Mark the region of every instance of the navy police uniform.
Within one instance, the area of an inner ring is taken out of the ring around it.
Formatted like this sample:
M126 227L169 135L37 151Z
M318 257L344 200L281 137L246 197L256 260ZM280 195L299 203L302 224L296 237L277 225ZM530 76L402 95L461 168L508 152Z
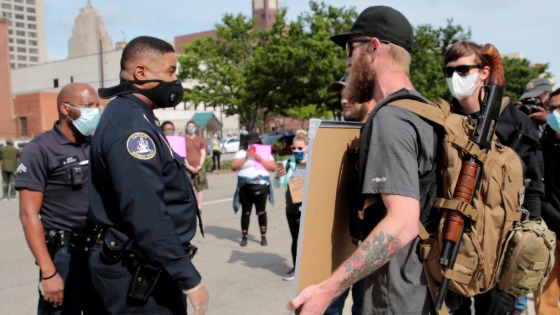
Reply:
M38 136L30 142L22 153L16 173L16 190L24 189L44 193L40 211L41 221L46 234L46 238L50 254L57 271L64 281L64 304L55 310L51 303L45 302L40 292L38 314L82 314L103 314L98 308L99 304L91 284L88 267L88 251L93 239L92 224L88 224L87 216L88 204L88 179L90 138L86 137L79 143L72 142L60 132L57 121L52 129Z
M201 277L192 263L184 248L195 235L196 227L197 204L193 189L188 180L182 158L174 153L163 135L152 109L145 103L130 93L116 97L110 102L100 120L91 147L91 168L90 207L91 215L102 231L114 229L132 239L129 243L135 248L115 261L107 261L103 245L108 238L102 234L91 252L90 263L93 285L100 295L105 307L110 313L143 314L186 314L186 297L181 290L193 288L201 282ZM126 293L140 263L148 263L161 271L154 288L144 301L130 297Z

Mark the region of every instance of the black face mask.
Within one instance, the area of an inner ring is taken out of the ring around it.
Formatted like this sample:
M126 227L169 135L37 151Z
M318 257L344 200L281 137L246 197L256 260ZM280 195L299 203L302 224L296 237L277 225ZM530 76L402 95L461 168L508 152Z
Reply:
M102 88L98 89L99 97L106 99L125 94L136 93L141 94L149 98L159 108L175 107L177 105L183 100L184 91L180 80L176 80L171 82L167 82L162 80L130 80L122 83L116 86L107 88ZM134 86L133 83L147 83L149 82L159 82L158 85L150 89L141 89Z

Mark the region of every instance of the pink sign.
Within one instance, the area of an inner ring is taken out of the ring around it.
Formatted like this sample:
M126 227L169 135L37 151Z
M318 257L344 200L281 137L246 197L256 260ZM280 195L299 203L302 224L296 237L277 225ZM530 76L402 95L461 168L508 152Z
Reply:
M252 147L255 148L255 153L259 155L263 160L268 161L270 160L271 154L271 147L270 145L252 144ZM258 169L262 170L266 170L268 171L265 166L255 160L255 168Z
M187 156L186 145L186 141L184 136L165 136L168 141L173 151L182 157L186 157Z

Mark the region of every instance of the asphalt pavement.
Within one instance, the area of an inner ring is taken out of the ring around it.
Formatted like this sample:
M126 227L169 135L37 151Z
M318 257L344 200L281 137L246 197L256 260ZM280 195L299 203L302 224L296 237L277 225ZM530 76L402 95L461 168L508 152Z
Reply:
M285 204L283 189L275 189L276 202L274 206L267 204L268 222L268 246L264 247L260 245L260 237L256 214L252 213L249 234L249 241L247 247L240 247L240 215L232 211L232 197L236 182L236 173L224 169L219 175L208 173L209 189L205 191L202 213L205 233L204 239L199 232L192 243L200 248L193 261L210 293L210 306L208 314L227 315L237 315L290 314L284 307L294 292L293 281L285 281L281 278L292 267L290 249L291 239L284 211ZM19 202L16 198L8 201L0 201L0 314L36 314L38 275L38 269L27 246L18 214ZM351 296L346 303L343 315L350 315ZM528 314L534 314L532 300L530 297ZM195 313L189 306L189 314Z

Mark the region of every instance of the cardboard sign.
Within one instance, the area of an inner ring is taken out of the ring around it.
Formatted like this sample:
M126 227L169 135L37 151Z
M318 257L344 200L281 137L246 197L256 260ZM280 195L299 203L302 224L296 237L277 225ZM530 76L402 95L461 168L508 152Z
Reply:
M271 145L252 144L251 147L254 148L256 154L257 154L265 161L269 161L271 156ZM255 168L258 170L264 170L268 171L268 170L262 163L258 162L255 159Z
M292 200L293 203L301 203L303 200L303 194L305 177L301 176L297 177L293 177L289 179L288 184L290 193Z
M168 141L173 151L182 157L186 157L187 156L186 145L186 140L184 136L165 136Z
M348 212L349 198L348 183L355 168L349 157L353 147L359 144L360 123L344 122L323 121L311 118L309 132L309 152L306 170L301 220L299 234L294 289L294 296L309 285L316 284L324 280L353 253L356 248L353 244L349 233Z

